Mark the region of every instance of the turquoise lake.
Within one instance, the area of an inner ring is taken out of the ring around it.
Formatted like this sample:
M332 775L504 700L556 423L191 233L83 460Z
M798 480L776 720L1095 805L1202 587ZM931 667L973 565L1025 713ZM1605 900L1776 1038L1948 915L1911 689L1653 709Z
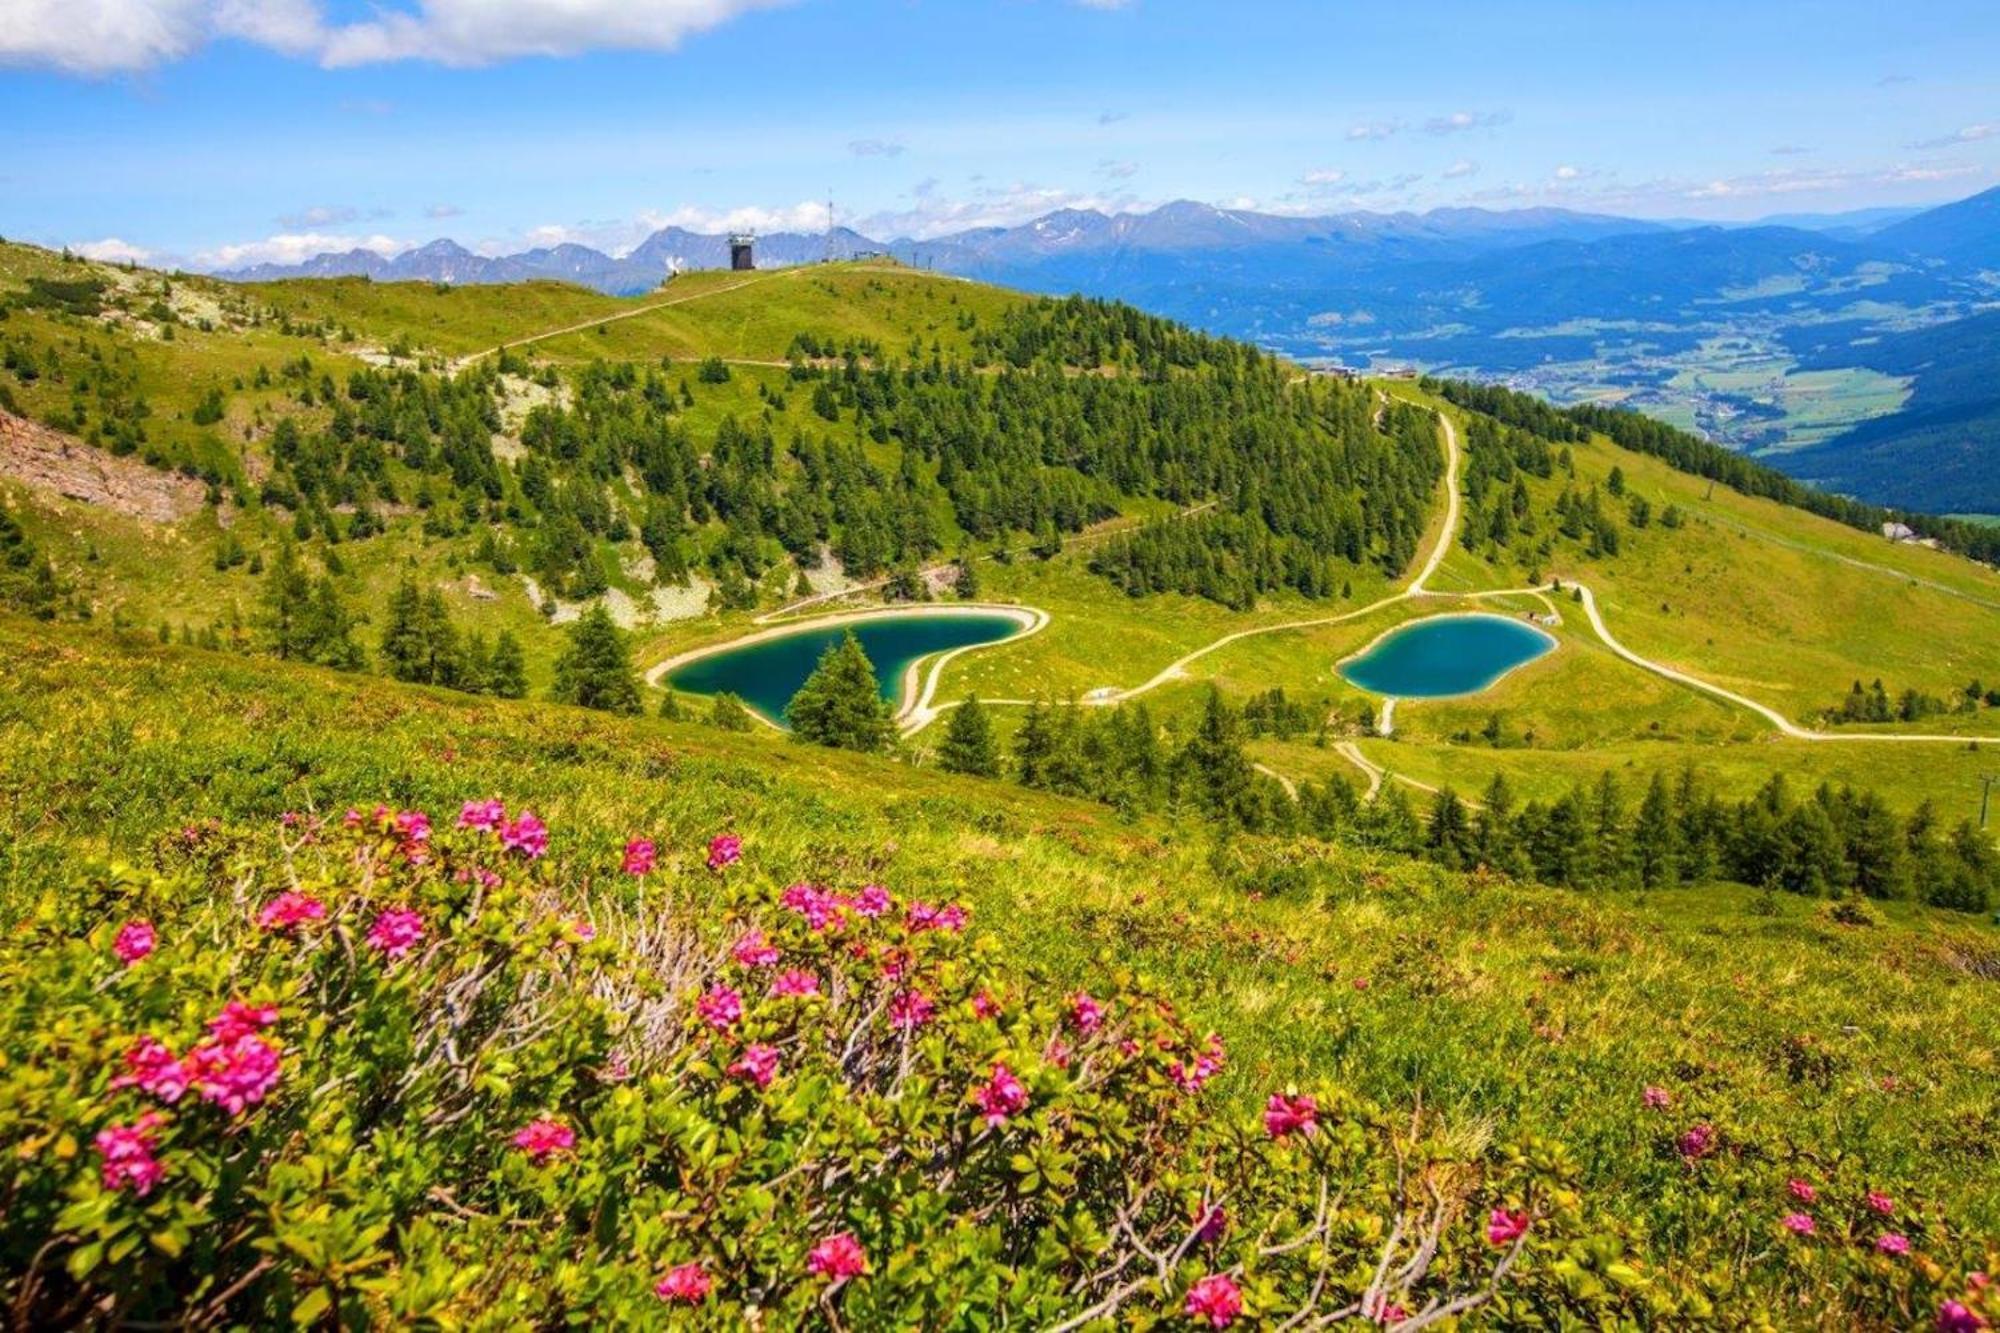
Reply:
M1494 615L1477 614L1424 619L1393 631L1357 657L1339 665L1339 674L1351 683L1378 694L1409 698L1434 698L1475 693L1491 685L1509 671L1546 654L1557 645L1553 637L1522 621Z
M912 661L943 651L1002 641L1025 629L1017 618L1000 614L894 616L802 631L716 652L670 671L666 679L675 690L693 694L735 693L763 716L782 721L790 701L816 666L823 652L851 630L874 665L884 699L896 704L905 671Z

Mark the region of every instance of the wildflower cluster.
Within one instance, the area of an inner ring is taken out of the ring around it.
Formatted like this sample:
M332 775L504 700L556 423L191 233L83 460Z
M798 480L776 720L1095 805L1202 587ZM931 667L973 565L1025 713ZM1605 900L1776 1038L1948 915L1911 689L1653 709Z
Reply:
M758 877L755 837L624 829L599 861L573 863L560 829L498 800L472 800L451 816L387 807L287 820L267 856L207 863L206 880L100 869L62 895L30 938L0 941L0 1048L13 1090L0 1105L0 1136L29 1147L0 1165L0 1267L23 1276L5 1295L26 1323L641 1324L686 1311L729 1325L878 1327L1102 1321L1220 1329L1348 1319L1427 1324L1487 1305L1577 1324L1667 1322L1703 1307L1624 1263L1616 1235L1591 1228L1560 1147L1440 1133L1431 1118L1381 1112L1338 1089L1259 1086L1152 988L1109 968L1079 987L1048 987L995 955L949 892ZM1769 1205L1789 1241L1850 1251L1881 1270L1887 1296L1967 1329L1992 1316L1989 1290L1946 1262L1938 1233L1897 1199L1798 1174ZM1727 1136L1693 1119L1666 1128L1690 1174L1729 1160Z

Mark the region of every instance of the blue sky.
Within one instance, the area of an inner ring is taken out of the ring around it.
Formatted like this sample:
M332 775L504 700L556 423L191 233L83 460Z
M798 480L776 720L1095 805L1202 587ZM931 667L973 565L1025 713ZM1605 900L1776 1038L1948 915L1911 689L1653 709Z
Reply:
M1366 4L1329 0L390 0L0 0L0 235L164 262L227 266L361 244L389 252L445 234L489 253L569 239L619 251L658 225L818 227L831 190L843 220L880 237L1020 221L1055 207L1141 208L1180 197L1282 212L1553 205L1654 217L1734 219L1954 199L2000 183L2000 7L1989 0L1653 0L1422 0Z

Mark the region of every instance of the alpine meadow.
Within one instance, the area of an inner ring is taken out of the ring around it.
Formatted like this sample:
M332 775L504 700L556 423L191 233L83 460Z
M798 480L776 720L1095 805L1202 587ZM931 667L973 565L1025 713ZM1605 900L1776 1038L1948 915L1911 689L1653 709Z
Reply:
M0 170L0 1300L7 1328L1400 1329L1990 1329L2000 1317L2000 493L1992 313L2000 299L1994 17L1956 0L1918 16L1784 1L1755 16L1681 0L1642 25L1573 0L1327 18L1304 0L1256 0L1226 34L1190 0L915 7L858 2L297 6L0 0L0 99L22 131Z

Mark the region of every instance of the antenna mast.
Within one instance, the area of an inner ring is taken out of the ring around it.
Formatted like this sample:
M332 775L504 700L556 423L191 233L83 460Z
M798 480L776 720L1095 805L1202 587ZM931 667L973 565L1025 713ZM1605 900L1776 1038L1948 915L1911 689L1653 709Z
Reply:
M832 192L830 188L827 204L827 224L822 262L829 263L833 261L834 255L835 206Z

